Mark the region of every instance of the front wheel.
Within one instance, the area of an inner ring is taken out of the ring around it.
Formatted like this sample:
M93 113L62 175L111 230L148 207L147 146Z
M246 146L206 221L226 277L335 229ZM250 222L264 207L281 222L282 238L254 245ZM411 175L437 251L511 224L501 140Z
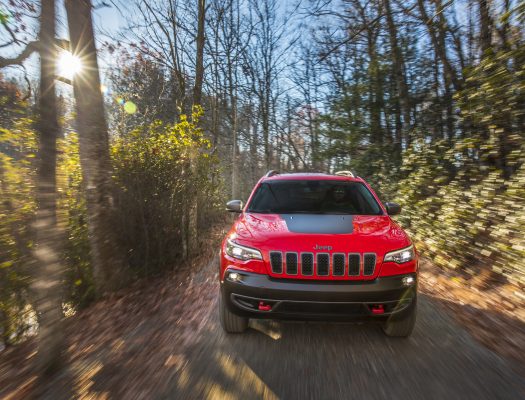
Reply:
M414 297L408 309L403 311L400 316L393 314L389 319L383 326L383 331L387 336L392 337L406 337L410 336L412 332L415 325L416 320L417 306L417 297Z
M219 297L219 310L220 322L222 327L225 332L230 333L243 333L246 329L248 325L248 318L238 316L232 313L227 307L223 299L223 295L221 290Z

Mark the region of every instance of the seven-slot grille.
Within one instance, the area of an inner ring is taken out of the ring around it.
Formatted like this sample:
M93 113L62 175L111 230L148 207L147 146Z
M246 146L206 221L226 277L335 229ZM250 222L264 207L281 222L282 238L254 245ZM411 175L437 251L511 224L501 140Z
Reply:
M333 276L340 277L347 276L351 277L370 276L374 274L376 265L377 258L375 253L334 253L331 255L328 253L303 253L291 252L269 251L270 259L271 269L274 274L282 274L294 276Z

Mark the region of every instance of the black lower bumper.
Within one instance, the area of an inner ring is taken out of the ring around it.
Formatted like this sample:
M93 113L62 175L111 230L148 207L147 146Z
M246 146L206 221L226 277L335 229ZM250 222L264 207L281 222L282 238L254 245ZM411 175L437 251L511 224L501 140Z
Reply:
M237 315L252 318L315 320L365 320L374 319L378 321L385 320L393 314L400 315L408 311L417 293L417 278L415 274L378 278L371 281L316 281L281 279L274 279L266 275L235 271L238 275L236 280L229 279L228 271L221 285L221 294L226 305L230 311ZM412 284L407 285L405 277L410 277L414 279Z

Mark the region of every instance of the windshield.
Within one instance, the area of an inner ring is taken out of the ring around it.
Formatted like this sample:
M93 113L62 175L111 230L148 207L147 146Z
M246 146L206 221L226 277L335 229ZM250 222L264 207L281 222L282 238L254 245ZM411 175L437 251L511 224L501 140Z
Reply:
M248 206L247 211L255 213L266 213L287 214L291 213L326 214L375 215L382 215L382 211L378 203L365 185L357 182L351 182L323 180L311 180L289 181L281 181L265 182L260 185Z

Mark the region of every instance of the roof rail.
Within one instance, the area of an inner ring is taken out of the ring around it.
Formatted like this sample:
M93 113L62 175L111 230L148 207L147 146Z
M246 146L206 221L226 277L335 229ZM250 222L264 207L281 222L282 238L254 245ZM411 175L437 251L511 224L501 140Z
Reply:
M270 177L274 176L279 174L279 172L274 170L271 170L269 171L263 176L267 178Z
M354 173L348 170L344 170L342 171L338 171L333 175L340 176L355 177Z

